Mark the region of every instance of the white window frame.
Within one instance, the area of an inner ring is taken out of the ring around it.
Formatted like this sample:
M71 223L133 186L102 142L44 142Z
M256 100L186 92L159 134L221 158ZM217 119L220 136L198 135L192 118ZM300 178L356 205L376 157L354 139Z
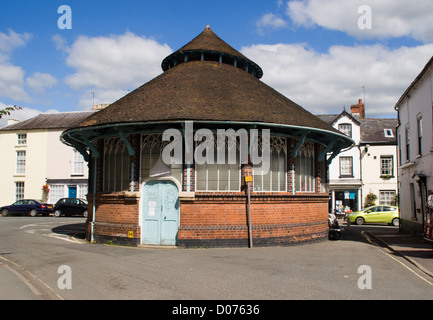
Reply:
M20 145L26 145L27 143L27 134L25 133L18 133L17 136L17 144Z
M66 196L66 191L67 189L65 184L52 184L50 185L49 202L54 204L61 198L67 197Z
M394 171L393 167L393 163L394 161L393 156L381 156L380 160L381 170L380 175L383 176L388 175L392 176L394 175L393 172Z
M24 199L25 186L25 182L15 182L15 201L21 200Z
M24 175L26 172L26 151L24 150L18 150L20 151L16 151L16 174L19 175Z
M395 205L394 201L396 193L396 191L394 190L380 190L379 193L379 205L384 205L393 206Z
M338 130L344 134L349 137L352 137L352 124L348 123L343 123L338 125Z
M353 177L353 157L351 156L342 156L340 157L339 158L339 169L340 177ZM344 167L344 160L349 160L350 158L350 166ZM349 170L350 168L350 172L349 174Z
M83 175L84 173L84 159L82 155L75 149L73 149L73 175Z

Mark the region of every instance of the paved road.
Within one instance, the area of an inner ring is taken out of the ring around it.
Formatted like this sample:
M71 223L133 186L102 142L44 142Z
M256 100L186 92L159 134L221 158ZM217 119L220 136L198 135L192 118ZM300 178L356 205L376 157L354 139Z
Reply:
M433 299L433 279L427 277L405 261L368 242L360 233L366 228L390 228L381 226L365 227L353 226L342 241L329 241L290 247L279 247L244 249L169 249L135 248L90 244L76 238L84 221L82 218L24 217L0 217L0 282L9 281L15 291L12 298L22 295L22 299L213 299L253 300L258 299L402 299ZM2 285L0 289L0 299L6 299L13 292ZM371 270L371 282L366 281ZM62 266L67 266L71 272L65 271Z

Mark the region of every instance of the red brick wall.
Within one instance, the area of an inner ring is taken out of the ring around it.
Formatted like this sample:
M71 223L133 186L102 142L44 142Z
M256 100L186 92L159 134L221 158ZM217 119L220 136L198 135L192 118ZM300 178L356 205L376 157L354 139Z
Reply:
M120 239L124 239L120 242L129 242L132 244L137 244L140 242L141 234L141 228L139 225L139 198L132 195L128 197L123 194L97 194L96 199L96 213L94 225L94 231L95 239L99 242L107 242L105 239L115 238ZM89 212L87 230L90 235L91 224L93 217L93 196L89 197Z
M251 219L253 243L261 244L274 245L316 240L326 237L328 228L327 220L328 216L328 196L315 194L295 195L289 195L285 193L263 193L259 194L255 193L251 197ZM179 246L198 246L202 243L207 246L212 246L213 240L219 240L214 242L221 246L224 239L226 239L227 246L234 246L236 241L229 240L241 240L244 245L248 239L247 200L246 196L236 193L215 194L207 193L196 193L195 201L181 203L181 217L178 238Z

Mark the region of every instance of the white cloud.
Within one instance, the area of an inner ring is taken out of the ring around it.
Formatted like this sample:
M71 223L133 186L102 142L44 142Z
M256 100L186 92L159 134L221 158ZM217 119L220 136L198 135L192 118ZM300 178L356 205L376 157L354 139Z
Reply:
M10 59L10 55L13 50L13 49L24 46L29 40L31 37L31 35L27 33L19 34L10 29L9 29L7 34L0 32L0 62L4 62Z
M36 72L26 79L26 83L28 87L39 93L44 93L46 88L51 88L58 83L56 78L50 74L46 73Z
M150 80L162 72L161 67L161 58L169 55L172 51L170 47L165 44L161 44L156 41L127 31L126 34L95 37L80 36L72 45L70 48L65 49L63 40L59 38L55 39L57 45L68 53L66 61L69 66L77 70L75 73L66 77L66 82L73 90L80 90L87 89L83 99L87 101L90 91L95 91L95 97L105 97L115 100L122 97L117 94L123 94L128 90L132 90L144 83ZM103 101L109 103L115 101Z
M264 74L263 81L306 109L316 114L335 113L340 113L345 105L348 111L351 104L357 103L358 99L363 98L363 91L362 86L366 86L366 110L367 116L396 116L393 108L398 99L431 57L433 52L433 44L419 46L411 48L403 47L396 49L390 49L381 45L357 46L333 46L325 53L320 53L310 48L305 44L277 44L275 45L258 45L242 48L242 53L257 63L263 68Z
M19 101L23 101L28 102L32 100L27 94L24 89L24 77L25 71L20 67L11 65L7 63L3 64L0 64L0 97L8 98L13 99Z
M12 30L8 30L8 34L0 32L0 97L13 99L20 101L30 101L31 99L24 90L24 71L21 67L12 65L10 62L12 51L17 48L25 45L31 37L29 33L19 34Z
M280 16L272 13L267 13L262 16L256 23L259 33L263 33L263 30L267 28L276 29L278 29L285 28L288 24L289 23Z
M399 0L377 0L369 2L364 0L329 0L325 1L319 0L293 0L287 2L287 14L295 25L306 27L320 26L329 29L341 31L358 38L383 38L409 36L421 41L428 42L433 41L433 2L430 0L419 0L415 1ZM372 29L360 29L358 26L358 20L363 17L364 12L357 13L360 5L367 5L371 8L372 18Z
M43 113L45 113L41 111L36 109L24 107L20 110L11 111L11 115L6 115L1 118L0 119L0 128L6 126L9 119L15 119L13 120L23 121L31 118ZM0 100L0 109L3 109L7 107L12 107L12 105L7 105L3 103ZM51 110L44 112L46 113L57 113L58 111L53 109Z

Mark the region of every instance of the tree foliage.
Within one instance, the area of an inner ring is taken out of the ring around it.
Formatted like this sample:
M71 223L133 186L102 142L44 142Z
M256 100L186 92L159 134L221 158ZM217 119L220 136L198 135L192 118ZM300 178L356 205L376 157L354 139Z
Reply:
M10 115L12 111L21 110L22 108L23 107L19 107L14 105L15 106L9 106L3 109L0 109L0 120L3 116L7 115Z

